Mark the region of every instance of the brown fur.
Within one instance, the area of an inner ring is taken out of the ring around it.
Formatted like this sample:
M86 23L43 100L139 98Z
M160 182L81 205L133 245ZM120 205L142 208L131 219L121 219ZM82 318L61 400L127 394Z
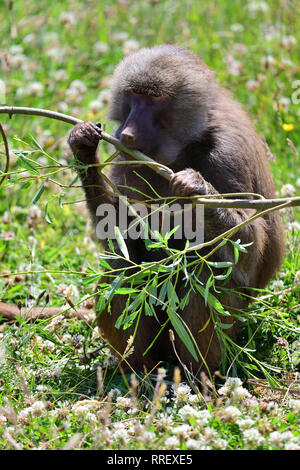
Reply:
M216 81L213 72L192 53L176 46L158 46L151 49L144 49L128 57L117 67L112 89L113 94L111 118L121 123L116 135L127 145L140 150L157 160L170 166L175 173L170 185L161 177L148 168L141 166L135 169L162 196L177 195L252 192L261 194L267 198L274 198L273 181L266 161L264 147L244 110ZM230 286L234 288L241 287L263 288L280 265L284 251L283 236L279 213L273 213L262 219L258 219L241 229L237 236L244 243L254 242L246 254L241 254L238 265L234 267ZM193 292L190 302L180 314L191 331L211 371L216 370L220 362L220 345L211 320L204 332L199 332L208 319L210 314L201 296ZM174 356L171 344L165 330L160 336L157 342L146 356L141 356L161 327L154 318L144 316L139 326L134 344L134 353L129 358L130 364L140 370L144 364L150 369L158 360L165 361ZM96 149L100 136L99 130L91 122L76 125L70 134L69 142L75 155L84 163L92 163L98 161ZM205 240L209 240L248 218L254 211L235 209L205 209ZM112 301L111 312L106 311L100 316L99 325L114 350L123 353L132 330L116 329L114 325L126 302L124 296L115 296ZM93 167L86 172L80 172L92 218L97 222L96 211L98 205L104 202L116 202L115 198L106 195L103 190L107 185ZM120 187L126 185L151 195L151 191L145 182L136 176L131 165L112 167L109 178L120 188L122 193L135 199L142 199L140 193ZM139 263L153 259L154 253L146 251L142 241L128 240L128 249L131 259ZM160 103L153 107L153 115L147 116L147 103L151 96L168 98L168 103L160 114L161 126L154 126L155 109L161 110ZM203 367L203 363L194 361L182 342L176 337L176 348L182 361L195 372ZM126 102L125 93L132 92L145 111L134 118L124 108ZM216 252L213 259L230 261L233 257L230 248L226 246ZM239 309L244 308L247 302L231 295L224 303ZM240 326L230 317L222 317L222 322L235 323L226 333L234 338ZM165 311L156 313L162 323L165 318ZM204 283L208 275L203 270L200 278ZM185 295L179 288L178 296ZM123 154L120 159L127 158ZM116 265L123 266L119 261Z

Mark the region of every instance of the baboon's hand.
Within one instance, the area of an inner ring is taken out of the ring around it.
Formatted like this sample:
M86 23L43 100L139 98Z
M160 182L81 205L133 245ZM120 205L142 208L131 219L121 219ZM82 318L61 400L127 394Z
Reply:
M68 138L68 142L74 154L74 156L84 163L90 163L97 160L96 156L96 152L99 141L101 138L101 132L100 125L91 122L85 121L75 125L71 131Z
M174 174L170 181L170 187L174 195L179 196L203 195L209 194L208 185L200 173L192 169L185 169Z

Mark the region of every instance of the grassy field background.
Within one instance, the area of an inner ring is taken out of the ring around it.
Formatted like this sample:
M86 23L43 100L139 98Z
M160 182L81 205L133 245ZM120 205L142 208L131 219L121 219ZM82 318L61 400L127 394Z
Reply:
M252 317L241 338L242 344L247 346L230 375L240 377L226 382L219 376L214 384L200 393L197 384L179 384L185 379L176 377L170 384L161 370L154 371L154 383L149 376L127 377L117 373L114 360L105 346L95 359L85 355L102 344L97 329L81 321L59 317L34 323L1 321L0 331L0 449L54 449L61 448L104 449L300 449L300 398L299 383L300 345L299 338L300 226L299 209L282 210L287 244L286 258L281 270L257 303L252 308ZM215 70L219 80L244 106L251 116L259 134L265 142L278 196L300 196L300 65L300 1L243 1L145 0L40 2L15 0L0 2L0 104L44 108L103 123L111 134L116 125L106 121L111 76L115 66L124 56L142 47L171 42L190 48ZM1 301L35 305L64 306L68 297L74 304L93 292L93 284L86 282L85 274L88 268L100 272L99 260L100 250L89 223L81 189L70 186L76 175L72 167L72 156L66 142L69 125L39 117L1 115L1 122L8 136L11 153L9 176L0 188L0 285ZM0 145L0 170L4 170L5 161L4 146ZM112 149L103 143L102 156L108 156ZM91 306L87 299L82 305Z

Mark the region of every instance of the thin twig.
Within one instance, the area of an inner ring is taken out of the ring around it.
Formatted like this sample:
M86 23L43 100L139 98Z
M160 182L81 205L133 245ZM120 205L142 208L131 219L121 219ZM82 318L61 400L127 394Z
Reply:
M0 123L0 132L2 136L4 144L5 151L6 157L6 162L4 172L4 174L0 180L0 187L7 175L5 174L8 172L10 159L9 148L5 132L2 125Z
M199 203L212 208L248 208L264 210L270 208L275 208L285 204L285 207L300 206L300 197L256 200L236 199L229 200L219 199L212 199L199 196L195 198L195 202ZM169 181L173 175L173 171L167 167L153 160L139 151L130 149L126 147L116 138L103 131L102 130L101 135L104 140L114 145L119 151L124 152L131 156L136 160L146 162L152 166L153 170ZM6 106L2 106L0 109L0 114L2 113L9 114L10 117L15 114L32 115L45 117L62 121L74 125L83 121L70 115L68 115L48 110L36 108Z

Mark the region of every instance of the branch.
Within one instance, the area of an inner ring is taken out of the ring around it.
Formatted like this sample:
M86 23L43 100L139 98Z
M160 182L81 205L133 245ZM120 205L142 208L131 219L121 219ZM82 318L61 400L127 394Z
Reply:
M5 132L1 124L0 125L0 132L2 136L4 144L5 151L6 157L6 162L4 171L4 175L1 177L0 182L0 187L7 175L6 175L9 169L10 156L9 152L9 148Z
M34 307L28 310L24 308L19 309L17 305L0 302L0 315L6 318L11 321L16 320L18 316L25 320L46 319L59 314L63 311L63 307ZM86 308L78 308L71 310L70 317L77 317L78 319L86 321L88 323L92 323L94 318L91 310Z
M271 208L275 209L283 204L286 207L300 206L300 197L268 199L257 199L253 200L249 199L225 199L209 198L201 196L196 196L192 198L196 202L212 208L248 208L258 210L265 210ZM130 149L126 147L116 138L103 131L101 133L103 140L104 140L114 145L118 150L126 153L131 156L136 160L145 162L152 166L154 171L156 172L169 181L173 175L173 171L167 167L153 160L139 151ZM8 114L10 117L15 114L30 115L41 116L65 122L74 125L83 121L79 119L65 114L43 109L22 107L4 106L0 106L0 113Z

